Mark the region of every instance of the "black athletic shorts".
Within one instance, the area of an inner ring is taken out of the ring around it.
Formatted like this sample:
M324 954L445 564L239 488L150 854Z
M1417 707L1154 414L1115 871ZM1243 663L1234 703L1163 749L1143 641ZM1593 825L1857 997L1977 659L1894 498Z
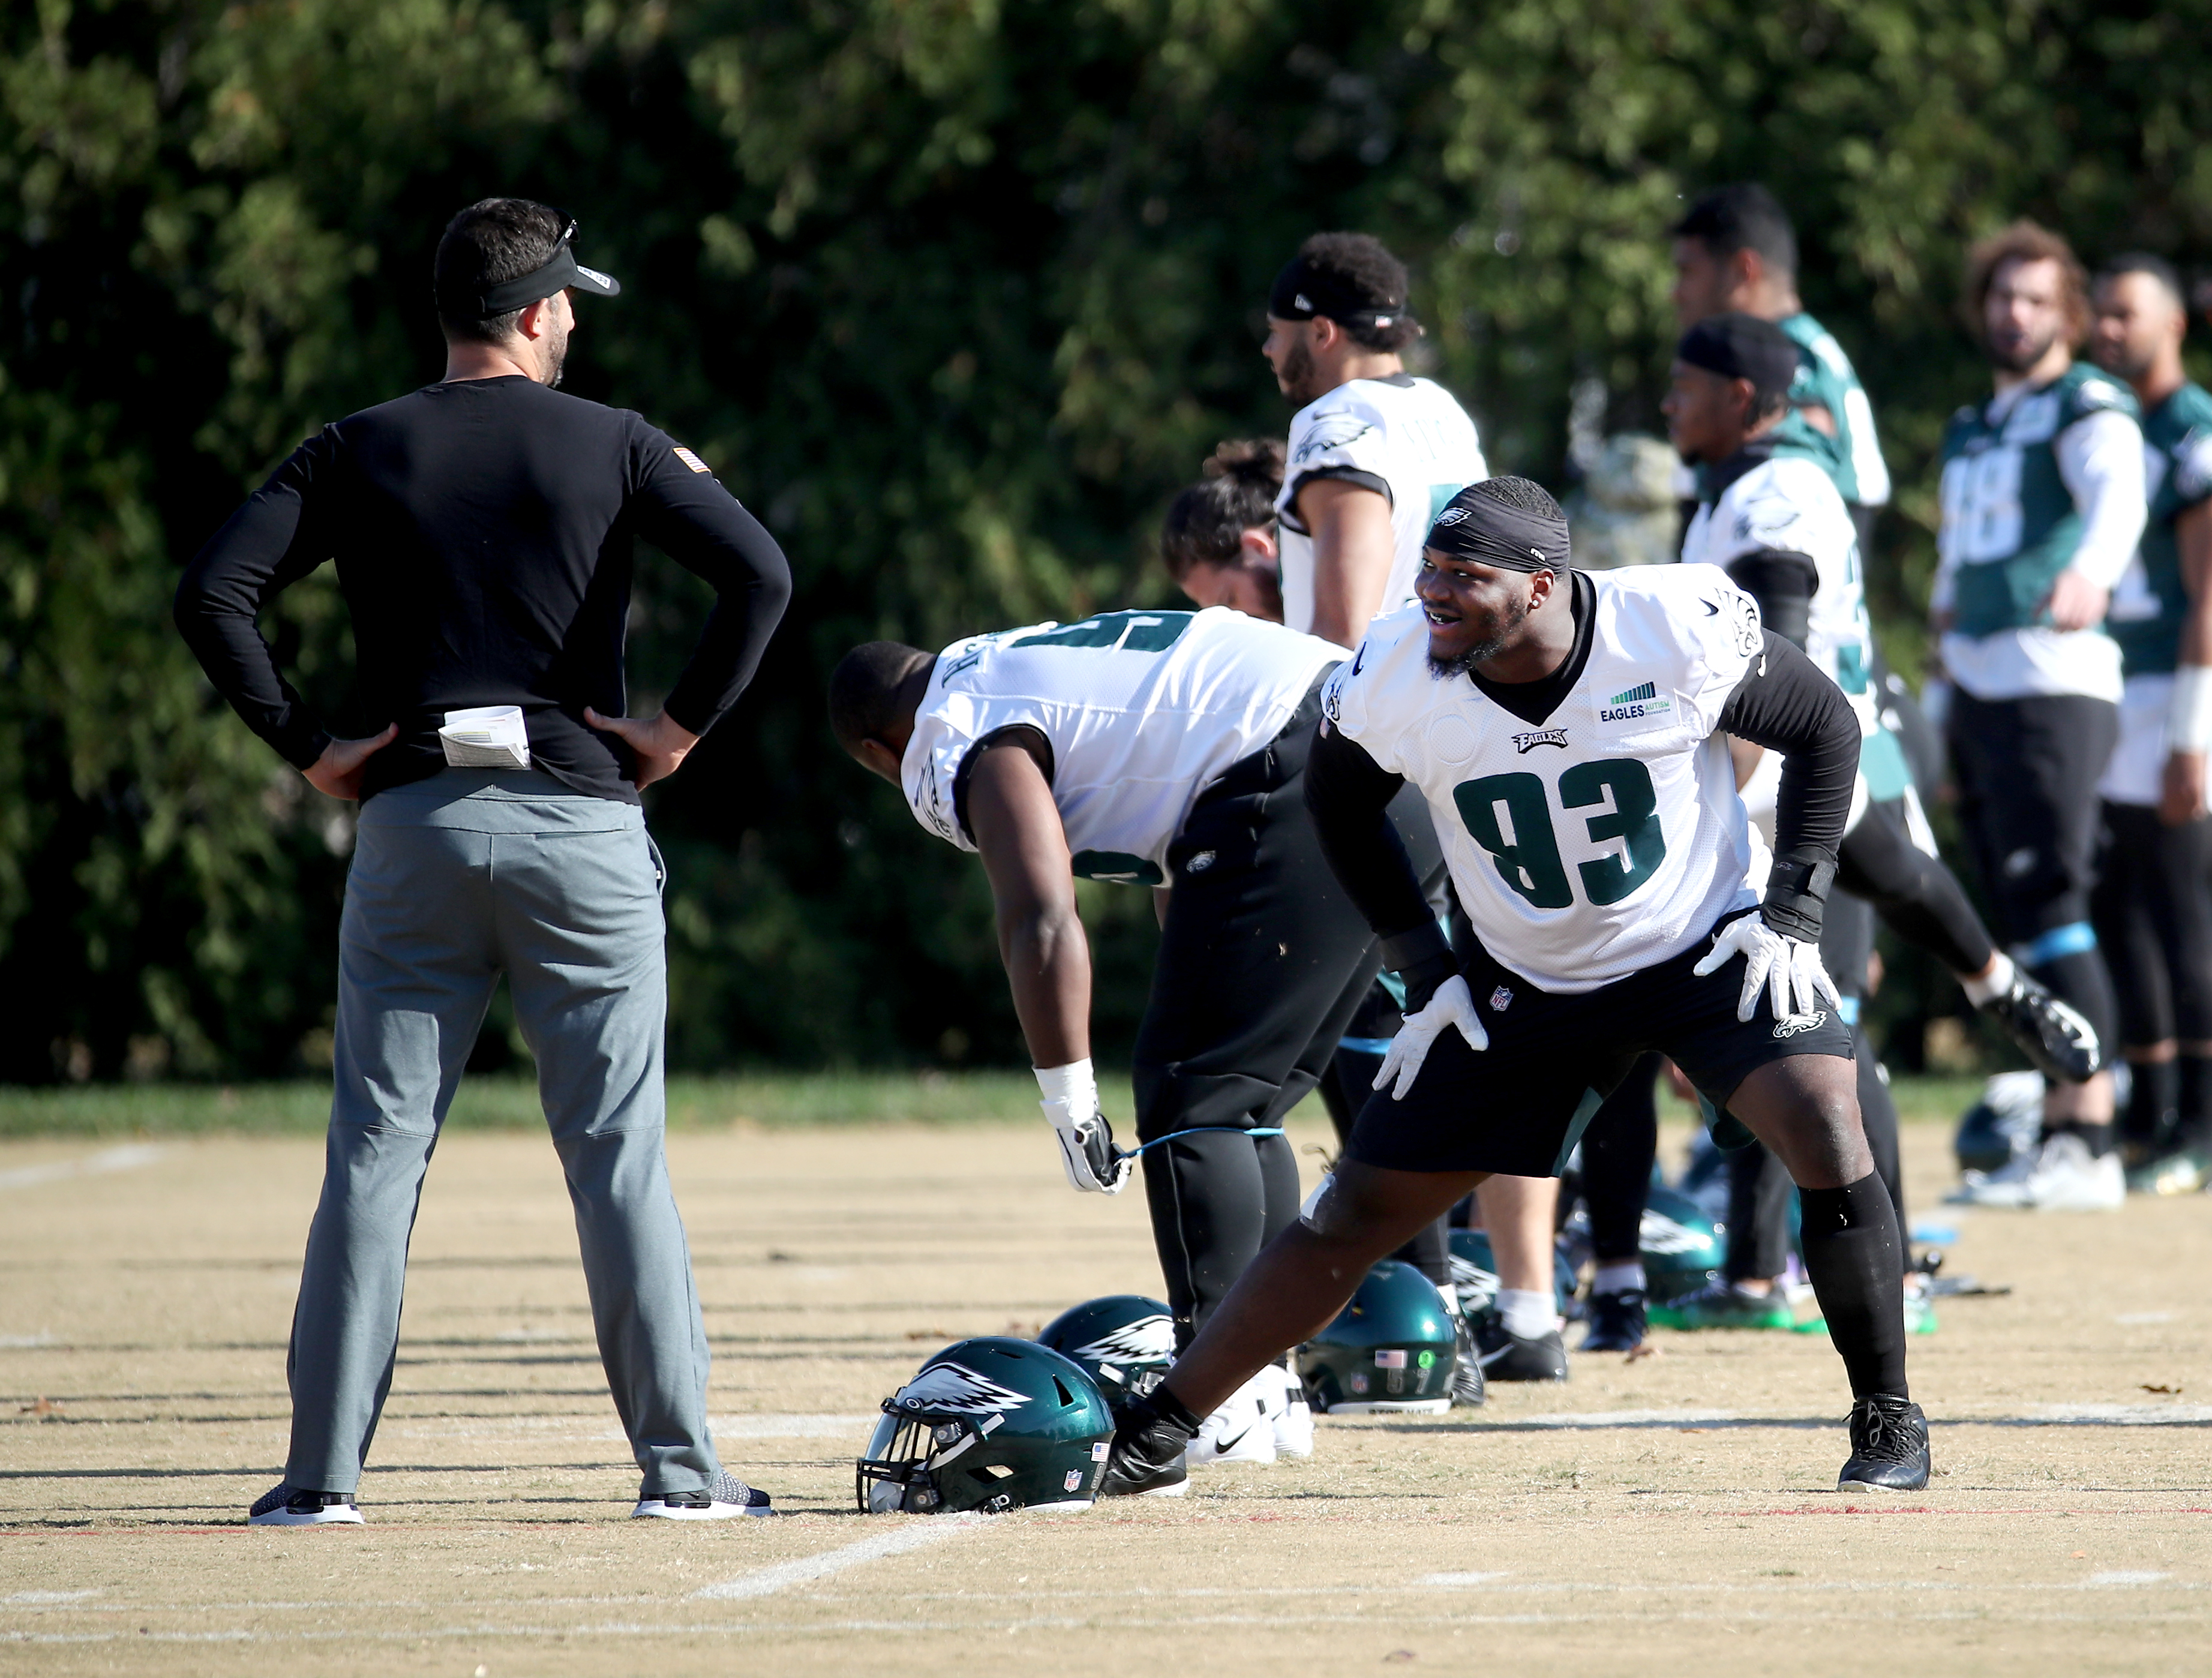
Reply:
M1462 968L1491 1042L1487 1050L1474 1052L1455 1028L1435 1040L1405 1100L1394 1100L1387 1085L1364 1102L1346 1148L1347 1157L1379 1168L1423 1172L1475 1171L1530 1176L1558 1176L1597 1109L1646 1050L1670 1056L1717 1112L1747 1075L1768 1062L1807 1053L1854 1059L1852 1034L1831 1006L1778 1020L1764 986L1750 1021L1736 1019L1745 964L1740 956L1703 978L1691 971L1711 947L1707 938L1678 957L1583 994L1547 994L1477 951Z

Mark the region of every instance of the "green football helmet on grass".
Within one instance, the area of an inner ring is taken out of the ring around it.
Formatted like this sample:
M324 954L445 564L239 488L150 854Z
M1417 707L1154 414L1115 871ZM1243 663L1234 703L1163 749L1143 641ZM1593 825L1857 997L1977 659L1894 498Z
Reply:
M1639 1230L1640 1258L1645 1272L1647 1298L1656 1305L1696 1292L1725 1262L1725 1226L1709 1219L1695 1200L1675 1190L1656 1186L1650 1189Z
M1082 1509L1094 1503L1115 1428L1111 1414L1097 1385L1079 1365L1035 1341L991 1335L957 1342L927 1359L912 1380L882 1403L883 1414L856 1468L856 1498L862 1512L941 1513L973 1510L993 1513L1019 1508Z
M1143 1296L1119 1295L1095 1298L1063 1312L1041 1332L1037 1341L1075 1362L1091 1376L1111 1406L1121 1406L1157 1386L1175 1357L1174 1327L1170 1306Z
M1403 1262L1388 1260L1376 1263L1340 1314L1297 1353L1297 1367L1315 1409L1336 1414L1398 1412L1442 1413L1450 1408L1455 1358L1455 1326L1443 1297L1420 1271Z

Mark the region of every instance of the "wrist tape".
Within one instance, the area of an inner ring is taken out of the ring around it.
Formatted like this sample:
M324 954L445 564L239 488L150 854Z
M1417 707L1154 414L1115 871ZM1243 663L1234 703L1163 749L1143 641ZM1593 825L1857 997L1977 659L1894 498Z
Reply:
M1073 1117L1087 1117L1099 1110L1093 1062L1086 1058L1060 1067L1033 1069L1042 1102L1049 1114L1056 1108L1061 1113Z
M2167 720L2167 745L2169 751L2203 753L2212 748L2212 666L2183 665L2176 670Z
M1761 906L1762 918L1771 928L1784 936L1817 945L1820 937L1826 899L1836 873L1835 860L1808 847L1774 857Z

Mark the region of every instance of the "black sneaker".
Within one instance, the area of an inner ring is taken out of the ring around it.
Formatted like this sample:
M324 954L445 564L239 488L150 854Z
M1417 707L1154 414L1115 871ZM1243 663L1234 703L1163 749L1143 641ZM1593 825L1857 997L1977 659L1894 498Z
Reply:
M772 1513L770 1495L722 1471L707 1488L644 1498L634 1507L633 1518L654 1518L696 1521L768 1517Z
M1588 1302L1589 1328L1579 1349L1583 1352L1625 1353L1632 1351L1645 1341L1648 1328L1647 1296L1642 1288L1591 1293Z
M1121 1411L1097 1497L1134 1496L1180 1497L1188 1492L1186 1450L1197 1431L1162 1413L1158 1400L1166 1395L1158 1388Z
M2039 1072L2062 1081L2079 1084L2094 1075L2103 1065L2102 1049L2094 1030L2080 1012L2056 997L2035 978L2016 968L2012 988L1980 1006L1980 1011L1990 1018L2022 1051Z
M1455 1316L1455 1361L1450 1400L1454 1407L1480 1407L1486 1401L1486 1383L1479 1348L1468 1321L1464 1316Z
M364 1521L351 1494L331 1493L280 1483L250 1506L248 1524L265 1526L300 1526L322 1524L361 1524Z
M1539 1383L1567 1381L1570 1371L1562 1336L1557 1328L1540 1337L1524 1339L1513 1335L1496 1313L1486 1311L1474 1327L1481 1369L1487 1382Z
M1905 1398L1877 1394L1855 1401L1850 1417L1851 1454L1839 1476L1838 1491L1917 1491L1926 1487L1931 1469L1927 1423L1920 1407Z

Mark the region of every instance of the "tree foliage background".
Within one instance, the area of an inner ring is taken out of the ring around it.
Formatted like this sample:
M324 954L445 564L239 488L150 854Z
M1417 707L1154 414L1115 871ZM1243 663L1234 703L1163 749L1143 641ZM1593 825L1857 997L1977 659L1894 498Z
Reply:
M819 698L829 664L858 638L920 641L1167 597L1150 551L1158 513L1219 436L1281 431L1288 416L1255 350L1267 279L1306 232L1350 226L1381 234L1414 264L1431 368L1476 414L1494 464L1563 486L1570 388L1601 380L1613 426L1651 425L1672 331L1663 226L1687 193L1724 179L1764 178L1799 220L1806 300L1857 359L1900 487L1874 568L1893 661L1912 669L1933 526L1931 453L1944 414L1984 385L1954 302L1966 242L2021 213L2063 228L2089 256L2144 246L2191 265L2212 260L2211 0L2155 8L2077 0L1379 0L1362 7L1271 0L22 0L0 20L0 1078L277 1074L326 1059L337 912L350 825L216 703L167 622L177 570L270 466L317 424L437 377L428 258L445 217L478 196L520 192L577 214L586 258L625 280L621 301L586 306L569 387L648 414L706 457L787 544L800 589L756 690L651 805L672 863L672 1055L680 1065L1007 1060L1018 1054L979 872L833 752ZM349 651L343 605L327 573L290 592L265 625L307 689L343 716ZM1104 1042L1124 1040L1141 1005L1150 944L1142 893L1091 895ZM702 603L676 568L646 563L633 642L634 709L649 709L680 662Z

